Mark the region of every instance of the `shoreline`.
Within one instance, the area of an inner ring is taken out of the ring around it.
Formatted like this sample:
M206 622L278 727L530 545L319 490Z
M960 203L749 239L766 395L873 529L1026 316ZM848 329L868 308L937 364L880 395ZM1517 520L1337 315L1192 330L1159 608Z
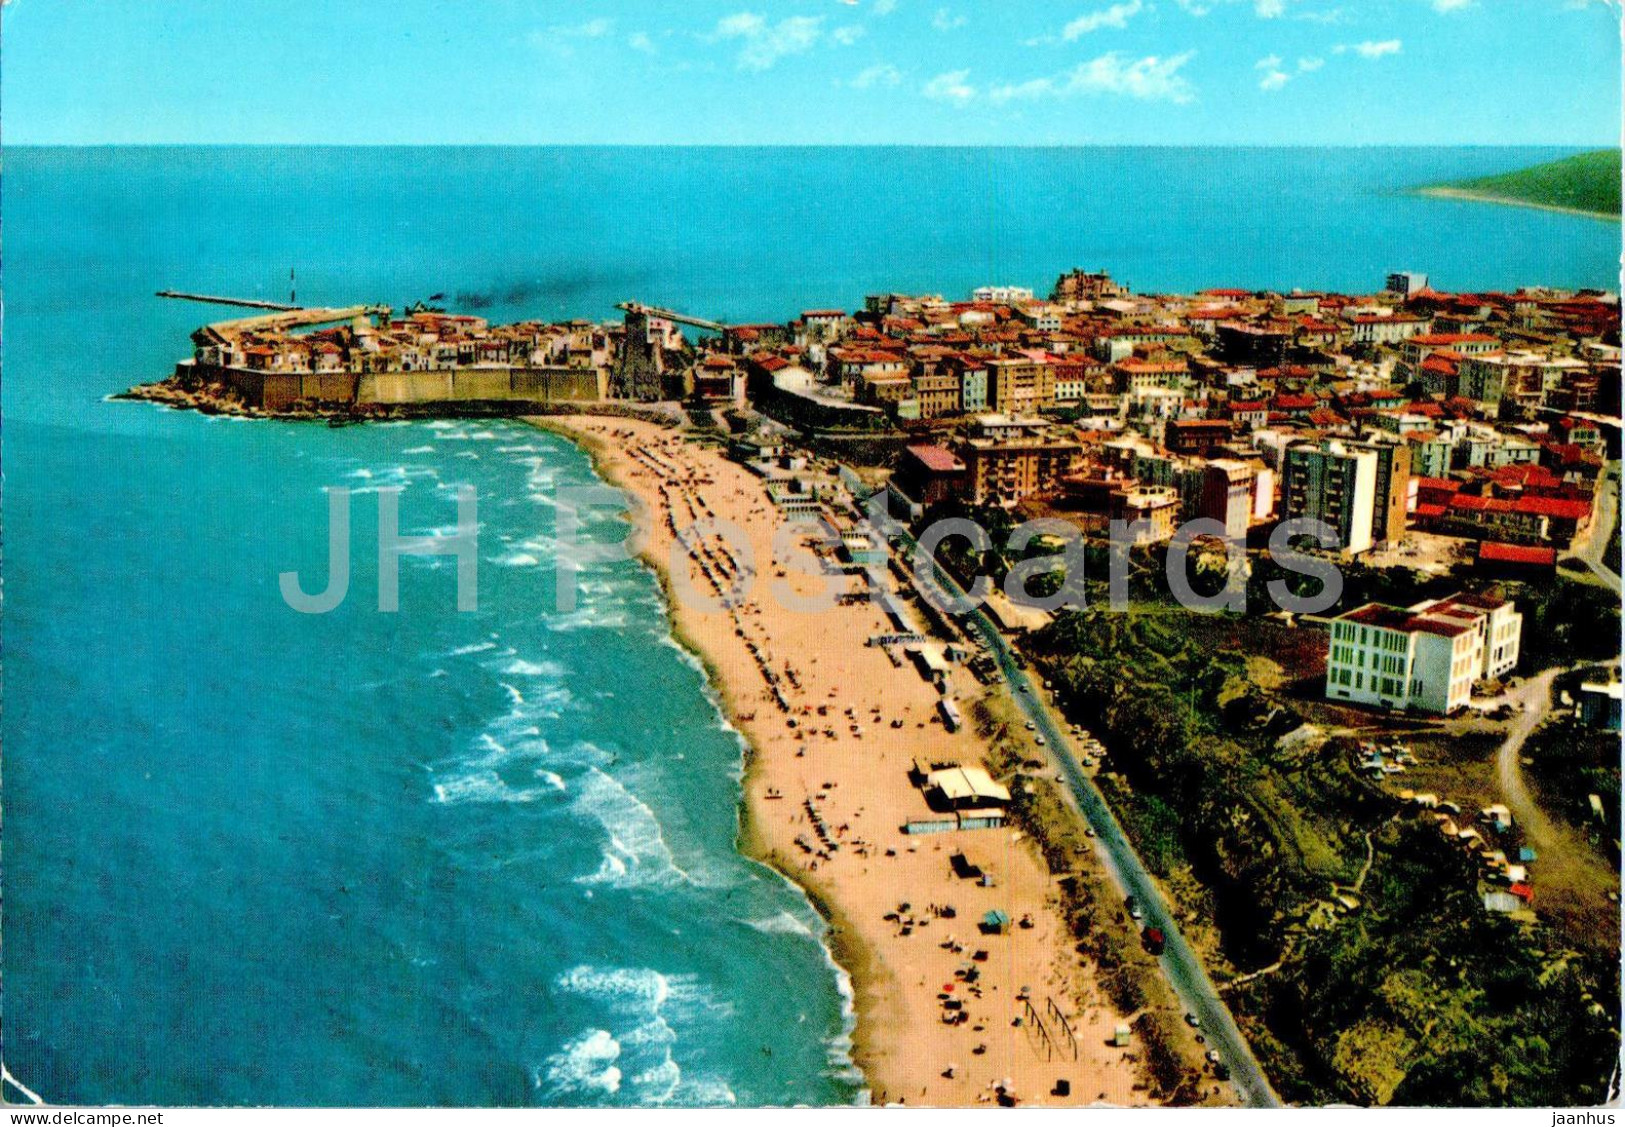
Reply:
M1495 204L1540 210L1619 223L1623 217L1619 214L1527 200L1485 192L1446 186L1435 186L1415 189L1414 194L1438 199Z
M978 764L989 749L975 733L933 727L937 692L905 662L901 667L862 639L887 630L881 610L869 605L833 607L816 621L773 606L769 614L747 599L726 614L679 600L671 521L681 526L699 506L746 529L765 548L779 519L769 506L760 478L675 429L614 417L527 418L523 420L583 448L600 477L630 497L637 555L655 573L668 603L673 640L700 663L725 718L744 742L736 849L795 886L827 926L822 945L850 988L850 1055L874 1104L973 1106L1001 1102L996 1087L1008 1080L1022 1104L1151 1104L1132 1054L1110 1045L1112 1028L1125 1019L1105 1000L1092 962L1079 958L1055 880L1030 837L1010 828L907 837L900 824L928 811L904 770L917 759L951 758ZM1065 1013L1069 1031L1076 1027L1070 1060L1041 1050L1036 1014ZM753 688L767 701L769 650L786 653L790 705L751 708ZM964 851L998 877L985 886L954 877L947 853ZM689 553L687 583L701 585L726 565L704 547ZM809 730L815 718L847 706L852 736ZM976 922L993 907L1009 912L1005 934L976 936ZM808 843L812 824L830 832L828 853ZM874 705L856 703L861 694L885 687ZM861 744L859 719L872 726ZM962 1005L966 1021L948 1023Z
M740 856L767 869L802 897L827 928L819 941L839 979L844 979L842 1036L848 1043L847 1062L864 1076L861 1095L873 1096L868 1070L863 1066L859 1028L860 998L875 975L873 954L857 939L823 889L791 873L762 838L754 808L744 798L762 751L744 728L735 696L720 669L685 627L667 565L650 550L646 540L640 544L633 540L634 556L649 570L659 586L673 643L694 659L712 694L720 715L741 742L741 774L734 847ZM570 442L586 454L595 473L609 485L624 492L635 507L645 506L645 499L613 465L605 438L570 426L553 417L530 416L518 420ZM629 536L637 536L637 513L628 513Z

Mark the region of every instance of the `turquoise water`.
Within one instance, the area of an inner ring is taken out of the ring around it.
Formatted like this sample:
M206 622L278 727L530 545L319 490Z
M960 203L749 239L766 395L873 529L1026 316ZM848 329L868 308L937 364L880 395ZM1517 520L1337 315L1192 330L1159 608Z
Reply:
M1226 285L1373 288L1389 269L1428 269L1442 288L1615 284L1619 225L1550 213L1417 199L1400 188L1545 160L1554 150L23 150L8 151L5 181L4 518L5 1062L45 1098L62 1102L596 1104L849 1102L860 1095L843 1052L847 1008L815 915L795 891L733 853L740 753L693 664L672 644L657 584L633 562L590 564L576 611L553 610L556 488L595 480L585 456L563 441L510 422L328 427L239 422L104 401L109 392L165 374L208 309L151 299L160 287L280 298L293 265L306 302L405 301L441 290L494 316L611 316L613 302L635 297L726 319L783 318L803 307L856 305L872 289L963 291L989 280L1045 287L1064 268L1105 266L1143 290ZM406 559L398 614L376 612L376 488L400 484L403 531L450 527L459 484L479 490L479 612L455 612L450 560ZM280 600L279 572L325 577L327 486L355 489L351 595L332 615L297 615ZM599 513L586 534L614 541L622 524Z

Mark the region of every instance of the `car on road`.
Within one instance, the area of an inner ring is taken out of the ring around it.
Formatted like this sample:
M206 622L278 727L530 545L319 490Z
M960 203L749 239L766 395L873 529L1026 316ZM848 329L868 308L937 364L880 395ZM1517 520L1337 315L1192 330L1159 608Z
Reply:
M1046 741L1043 735L1037 735L1035 738L1035 742L1038 746L1042 747L1046 745Z
M1025 723L1026 730L1031 731L1035 730L1036 726L1034 722L1029 720Z

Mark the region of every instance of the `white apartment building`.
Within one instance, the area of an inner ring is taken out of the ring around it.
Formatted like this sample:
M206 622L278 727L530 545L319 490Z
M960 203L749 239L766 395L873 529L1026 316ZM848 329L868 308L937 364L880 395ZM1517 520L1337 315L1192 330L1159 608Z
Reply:
M976 288L972 295L973 301L983 303L1013 304L1034 301L1034 292L1031 288L1009 285L987 285Z
M1521 638L1522 616L1511 602L1485 596L1460 594L1441 600L1427 601L1407 609L1370 603L1333 620L1329 641L1326 694L1328 699L1441 714L1453 713L1468 704L1474 682L1507 674L1517 663Z

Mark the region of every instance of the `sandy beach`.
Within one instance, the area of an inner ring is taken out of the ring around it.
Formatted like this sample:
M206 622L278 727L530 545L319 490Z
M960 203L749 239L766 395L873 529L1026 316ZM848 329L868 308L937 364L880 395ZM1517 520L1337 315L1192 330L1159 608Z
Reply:
M1617 214L1536 202L1471 190L1443 187L1418 188L1418 194L1436 198L1514 206L1620 222L1621 216Z
M752 745L744 785L741 848L801 885L831 923L833 951L853 978L857 1015L854 1054L877 1103L970 1106L998 1101L1001 1086L1023 1104L1146 1103L1131 1052L1108 1044L1118 1017L1102 998L1063 921L1059 891L1033 844L1011 827L909 836L902 824L932 815L908 772L915 759L980 764L985 748L968 728L951 734L936 720L939 691L908 663L899 665L869 639L896 629L874 602L851 600L817 613L786 611L770 591L777 581L805 596L826 581L843 591L862 579L779 571L771 561L773 536L783 523L758 476L675 430L621 418L550 418L534 420L587 446L605 477L633 496L643 555L660 571L671 598L678 637L702 657L735 723ZM740 576L743 552L713 536L689 550L673 534L703 517L729 522L745 530L761 574L733 606L716 597ZM953 667L947 692L965 707L984 691L962 667ZM955 876L949 858L959 852L990 876L988 884ZM995 909L1011 920L1004 934L983 934L977 924ZM707 600L679 597L685 586Z

